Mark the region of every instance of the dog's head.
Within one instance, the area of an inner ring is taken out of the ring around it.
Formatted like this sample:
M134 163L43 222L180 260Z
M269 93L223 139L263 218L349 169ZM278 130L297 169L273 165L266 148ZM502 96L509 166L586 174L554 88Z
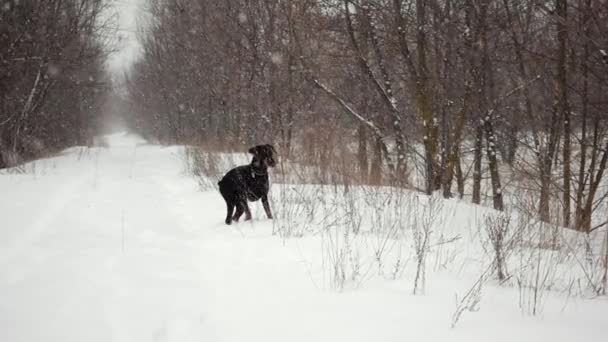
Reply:
M253 154L253 159L252 163L257 166L260 166L264 168L271 167L275 167L276 163L275 157L276 151L273 146L269 144L259 145L253 147L249 149L249 153Z

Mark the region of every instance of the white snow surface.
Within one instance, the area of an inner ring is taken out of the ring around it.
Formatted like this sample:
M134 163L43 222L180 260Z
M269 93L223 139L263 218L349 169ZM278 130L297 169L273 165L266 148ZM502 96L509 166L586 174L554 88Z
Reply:
M474 279L439 273L428 274L425 295L412 295L411 278L393 280L377 277L341 292L330 289L321 282L318 261L321 245L317 236L283 239L272 235L272 223L263 216L260 203L254 203L254 221L228 226L224 224L225 204L217 191L200 191L195 180L184 172L180 148L151 145L126 133L108 136L109 148L71 148L59 156L35 162L35 172L0 173L0 341L270 341L535 341L605 341L608 334L608 301L603 298L591 300L571 298L549 294L541 316L523 315L517 306L518 290L494 285L483 287L483 298L477 311L464 313L456 328L449 328L455 307L454 296L470 287Z

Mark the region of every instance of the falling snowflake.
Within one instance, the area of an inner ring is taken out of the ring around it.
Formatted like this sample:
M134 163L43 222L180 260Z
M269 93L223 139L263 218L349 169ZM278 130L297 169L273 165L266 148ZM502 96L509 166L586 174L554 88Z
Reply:
M277 64L281 64L283 60L283 58L281 54L277 52L271 54L271 59L272 63Z
M54 64L53 63L49 63L47 70L48 75L52 77L58 77L61 72L60 68Z

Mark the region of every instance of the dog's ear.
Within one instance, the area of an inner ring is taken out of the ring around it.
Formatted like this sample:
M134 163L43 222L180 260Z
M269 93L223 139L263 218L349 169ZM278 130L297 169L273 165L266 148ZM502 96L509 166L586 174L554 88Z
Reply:
M258 153L258 146L253 146L255 147L251 147L248 151L250 153L254 155L257 155Z

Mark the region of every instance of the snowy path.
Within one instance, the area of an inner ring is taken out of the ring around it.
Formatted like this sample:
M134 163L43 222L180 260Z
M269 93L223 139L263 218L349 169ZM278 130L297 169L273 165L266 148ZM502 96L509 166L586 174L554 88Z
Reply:
M606 305L580 306L590 312L582 319L576 309L568 316L550 316L541 322L512 315L513 310L476 316L457 330L449 330L449 316L454 307L452 290L436 296L410 296L408 287L398 282L381 283L372 288L338 294L318 288L309 275L309 266L297 241L284 243L270 234L271 223L263 218L257 204L254 214L258 221L227 227L223 224L224 205L218 193L200 192L192 179L183 175L179 149L137 144L133 137L118 135L111 137L111 148L93 150L82 158L78 149L73 149L58 157L37 162L35 174L0 175L0 285L0 341L373 341L431 341L451 337L455 340L472 341L524 339L557 341L577 339L600 340L607 328L601 324ZM488 297L499 308L514 298L502 300L500 293ZM507 320L520 328L514 332L510 324L498 324ZM588 325L584 332L575 330Z
M290 317L292 300L297 299L297 289L314 287L297 259L276 240L269 237L269 223L244 224L230 231L222 222L224 204L218 194L197 192L195 181L183 175L178 149L136 144L136 140L113 136L111 149L92 149L87 156L81 157L78 149L74 149L57 158L37 162L36 175L2 175L2 189L16 189L10 193L15 199L2 198L0 214L3 218L0 260L0 292L3 298L0 304L0 333L3 341L191 341L262 339L271 335L307 339L306 332L315 333L305 323L300 331L286 331L311 315L322 315L313 307L296 317ZM267 240L260 245L256 239Z

